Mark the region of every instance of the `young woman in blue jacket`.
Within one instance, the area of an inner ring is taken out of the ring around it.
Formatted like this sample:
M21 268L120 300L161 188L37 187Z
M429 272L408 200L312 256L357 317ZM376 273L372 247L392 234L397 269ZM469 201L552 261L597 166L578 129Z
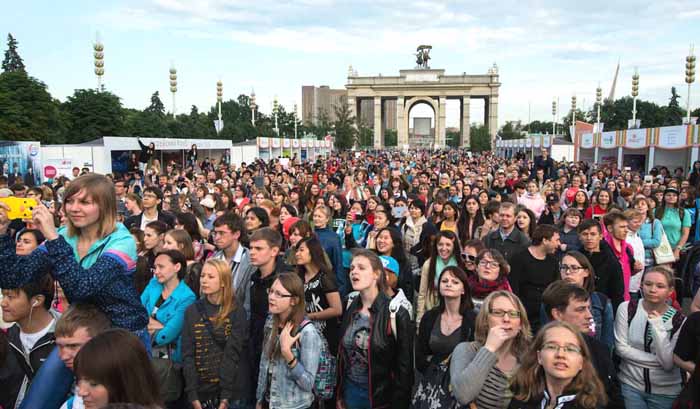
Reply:
M149 313L148 332L152 339L153 356L160 357L166 355L174 362L181 362L181 334L184 321L184 315L187 308L196 301L196 296L183 280L187 269L187 263L184 255L176 250L166 250L156 255L154 276L145 289L141 296L141 302Z
M59 282L69 302L73 303L79 301L94 304L110 318L114 326L124 328L138 335L148 348L150 344L147 331L148 315L141 303L132 282L132 277L136 263L136 243L127 229L117 221L116 195L113 183L103 175L87 174L74 179L64 194L64 203L67 225L59 230L55 228L53 215L41 203L34 207L32 221L47 240L28 256L17 256L13 239L7 234L10 221L7 216L8 207L0 203L0 266L0 288L18 288L48 273ZM34 379L33 385L23 403L23 407L58 408L65 399L73 380L72 374L58 358L58 352L54 350Z

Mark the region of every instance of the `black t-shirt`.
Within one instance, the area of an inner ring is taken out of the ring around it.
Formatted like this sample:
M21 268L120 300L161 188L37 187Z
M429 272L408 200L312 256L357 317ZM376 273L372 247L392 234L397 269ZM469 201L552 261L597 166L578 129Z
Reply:
M540 324L540 305L542 301L542 293L547 286L559 278L558 263L556 256L549 254L542 260L535 258L530 252L528 248L513 256L510 262L511 270L508 277L513 293L520 297L526 309L530 323L533 328L539 328Z
M674 352L678 357L685 361L697 362L697 361L700 356L700 312L695 312L688 316L681 330L675 347Z
M314 313L322 311L330 307L327 298L327 293L338 292L334 274L328 274L321 272L304 285L306 313ZM338 340L338 318L334 318L326 320L316 321L317 327L322 332L328 343L330 349L334 354L337 350Z

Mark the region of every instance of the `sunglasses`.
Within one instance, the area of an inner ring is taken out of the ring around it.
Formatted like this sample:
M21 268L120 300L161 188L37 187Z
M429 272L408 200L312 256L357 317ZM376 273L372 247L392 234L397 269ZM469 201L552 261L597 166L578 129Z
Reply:
M477 257L466 253L462 253L461 255L463 260L466 262L476 263Z

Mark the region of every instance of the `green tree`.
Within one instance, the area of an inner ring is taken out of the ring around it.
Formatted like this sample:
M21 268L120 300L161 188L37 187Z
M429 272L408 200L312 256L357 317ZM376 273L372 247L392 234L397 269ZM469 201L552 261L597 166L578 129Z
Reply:
M357 133L358 141L357 143L359 147L371 148L373 146L374 134L373 129L369 127L369 124L365 121L359 121L358 126ZM386 139L386 133L385 136Z
M101 136L114 135L120 134L124 125L124 111L119 97L109 92L99 92L93 89L77 89L72 96L68 97L61 107L67 123L66 143L80 143L92 140Z
M680 125L683 121L683 118L686 114L685 110L681 108L679 102L680 96L678 95L675 87L671 87L671 95L668 106L665 109L664 122L664 126Z
M460 132L461 131L447 131L446 134L446 140L447 146L452 147L459 147L459 142L461 137Z
M45 84L35 78L29 77L24 70L3 72L0 76L0 134L4 140L10 140L39 141L45 144L51 144L64 143L65 124L60 111L58 101L54 100L49 93Z
M384 133L384 145L388 147L394 147L398 146L398 142L397 131L396 129L386 129Z
M483 125L472 125L470 128L470 149L472 152L476 152L491 151L491 146L490 135L486 126L482 124Z
M163 103L159 95L159 91L155 91L151 97L151 102L149 106L144 110L145 113L149 113L156 114L160 116L165 116L165 108Z
M349 107L344 103L343 103L335 107L335 113L336 119L334 124L335 126L335 148L340 150L351 148L357 141L358 135L356 126L356 118L352 116Z
M17 46L18 44L16 40L12 35L13 34L8 34L7 45L8 49L5 51L4 58L2 64L2 68L4 72L13 72L20 71L24 72L26 71L24 63L17 50Z
M507 121L505 125L503 126L499 132L501 139L505 140L512 139L517 139L522 138L522 129L521 125L516 122L512 121Z

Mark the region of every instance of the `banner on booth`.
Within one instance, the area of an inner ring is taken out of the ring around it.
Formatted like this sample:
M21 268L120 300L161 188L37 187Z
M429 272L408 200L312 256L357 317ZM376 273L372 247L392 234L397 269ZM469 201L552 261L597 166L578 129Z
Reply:
M300 144L300 141L296 139L295 138L292 142L292 147L295 148L299 148Z
M617 132L615 131L610 131L606 132L603 132L600 136L600 142L599 146L602 148L607 149L615 148L616 144L616 138Z
M680 149L692 145L691 137L688 132L688 126L684 125L677 126L673 126L657 128L656 142L656 146L663 149Z
M634 149L641 149L646 147L649 145L649 141L647 129L628 129L624 135L623 146L627 148Z
M261 148L265 149L269 148L269 138L265 137L259 137L258 140L258 146Z
M291 141L292 140L284 138L286 139L283 139L283 148L290 148L291 146Z
M580 146L583 148L589 149L594 147L594 134L592 133L586 133L581 135L581 142Z
M281 144L280 139L278 138L271 138L271 144L273 148L280 148Z
M9 141L5 142L0 142L0 169L4 175L8 175L16 172L20 173L23 177L28 173L28 169L31 168L35 186L39 184L42 173L41 164L41 153L40 142L22 142ZM17 180L17 183L23 183L23 180Z

